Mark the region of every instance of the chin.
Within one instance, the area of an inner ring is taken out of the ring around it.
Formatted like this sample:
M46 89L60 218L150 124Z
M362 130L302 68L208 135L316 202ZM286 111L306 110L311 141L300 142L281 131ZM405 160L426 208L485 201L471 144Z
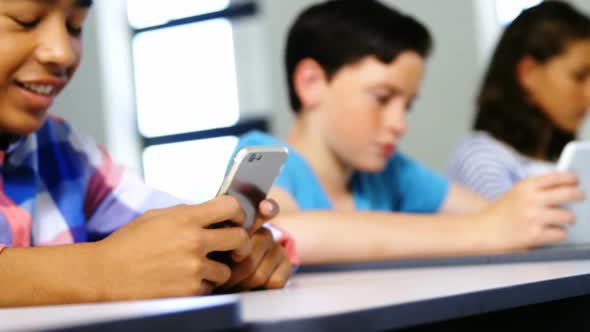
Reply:
M16 116L6 119L0 119L0 126L2 131L22 136L30 134L40 129L43 125L46 117L44 113L43 116L35 116L27 114L19 115L20 116Z
M359 167L356 167L356 169L363 172L372 173L377 173L382 171L386 168L387 160L376 160L372 162L369 162L366 161L359 163Z

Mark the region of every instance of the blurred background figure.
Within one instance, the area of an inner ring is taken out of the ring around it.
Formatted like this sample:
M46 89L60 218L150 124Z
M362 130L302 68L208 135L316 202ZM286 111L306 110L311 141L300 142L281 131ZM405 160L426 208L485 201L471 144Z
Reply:
M450 173L453 179L490 198L497 198L519 180L551 170L566 143L575 139L590 107L590 18L565 2L546 1L523 12L506 28L493 54L479 94L473 131L456 149L450 163Z

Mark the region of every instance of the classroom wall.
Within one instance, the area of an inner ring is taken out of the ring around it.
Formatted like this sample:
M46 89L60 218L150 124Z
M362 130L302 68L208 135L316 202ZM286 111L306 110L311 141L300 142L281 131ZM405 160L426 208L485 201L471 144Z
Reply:
M90 134L102 144L106 142L105 114L103 100L103 93L101 85L102 78L98 70L100 63L97 46L96 16L93 11L88 18L88 24L84 27L83 54L82 63L73 79L57 99L52 108L51 112L72 122L76 128L83 132Z
M289 106L288 99L287 83L284 71L283 51L284 47L285 37L292 21L295 19L296 15L306 7L318 1L310 0L293 0L287 1L264 0L260 1L262 9L262 17L265 33L266 34L262 37L266 39L267 51L269 58L267 70L269 75L272 89L271 98L272 109L268 110L272 113L272 123L273 133L278 136L284 138L286 135L292 119L292 113Z

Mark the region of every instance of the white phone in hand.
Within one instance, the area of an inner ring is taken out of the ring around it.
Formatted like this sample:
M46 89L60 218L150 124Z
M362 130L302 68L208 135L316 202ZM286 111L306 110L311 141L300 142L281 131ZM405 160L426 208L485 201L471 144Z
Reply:
M288 156L288 149L282 146L248 146L238 150L216 196L226 195L230 195L237 198L246 216L245 224L242 226L248 229L252 226L257 215L260 202L265 199L281 170Z
M571 210L575 215L576 220L574 225L568 227L568 238L561 244L590 244L590 142L574 141L567 144L560 156L557 167L558 171L571 171L577 175L579 182L579 186L586 195L585 201L578 203L567 204L565 207Z

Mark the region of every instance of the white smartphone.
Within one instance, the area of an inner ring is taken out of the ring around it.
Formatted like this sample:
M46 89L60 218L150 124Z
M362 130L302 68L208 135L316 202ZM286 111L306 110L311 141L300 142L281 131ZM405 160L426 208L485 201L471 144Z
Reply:
M576 218L576 223L568 228L568 237L562 244L576 245L579 244L590 244L590 142L574 141L567 144L560 156L556 170L565 171L572 171L578 176L580 189L588 196L584 202L569 204L565 206L573 211Z
M237 198L246 216L244 227L248 230L252 225L257 215L260 202L266 198L268 193L280 172L288 156L288 149L282 146L249 146L241 148L235 156L231 165L223 181L217 194L219 196L228 194Z

